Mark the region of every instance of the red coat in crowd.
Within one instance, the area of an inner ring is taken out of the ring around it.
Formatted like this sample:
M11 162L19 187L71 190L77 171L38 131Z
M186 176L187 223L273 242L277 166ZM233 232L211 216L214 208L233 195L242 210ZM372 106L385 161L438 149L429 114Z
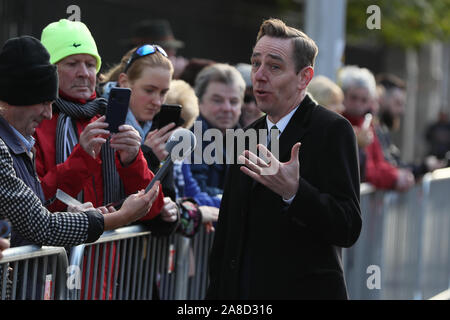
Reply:
M36 140L36 169L41 182L46 199L52 198L55 195L58 188L75 197L82 189L84 193L84 201L93 203L94 207L98 207L103 205L103 179L100 155L94 159L78 144L64 163L56 165L56 130L58 114L54 114L51 120L44 120L36 130L35 136ZM147 163L140 149L138 155L133 163L126 167L121 166L117 153L116 154L116 167L123 183L126 195L134 193L141 189L145 189L155 175L148 169ZM161 188L160 192L151 209L147 215L140 220L146 220L151 219L158 215L163 205L163 194ZM95 117L90 120L78 120L76 123L78 134L90 123L99 118ZM64 210L66 206L58 200L48 208L52 211L60 210Z
M36 130L35 136L36 140L36 168L46 199L53 198L58 188L75 197L83 189L85 202L92 202L95 208L103 205L103 179L100 155L95 159L88 155L78 143L64 163L56 165L56 131L58 114L54 114L51 120L44 120ZM116 167L123 183L126 195L134 193L141 189L145 189L155 175L148 169L148 165L140 149L137 157L133 163L126 167L122 166L116 152ZM102 276L98 275L93 297L92 292L94 269L92 264L88 284L88 299L100 299L100 292L105 300L108 281L111 285L107 296L111 299L114 285L112 273L109 282L105 271L103 281L99 280ZM162 208L164 196L161 189L148 214L139 220L150 220L159 214ZM78 120L76 123L78 136L88 124L99 118L95 117L89 120ZM66 205L59 201L55 201L48 209L52 211L60 211L65 209ZM84 297L85 287L84 274L80 296ZM116 257L116 249L115 244L112 249L112 255ZM110 262L108 247L105 259ZM111 263L115 266L115 257ZM91 259L95 255L93 250ZM98 272L103 271L98 268Z
M379 189L394 189L398 175L398 169L387 161L386 161L379 141L372 125L371 127L373 135L373 142L367 146L364 150L366 154L366 158L364 170L365 172L365 182L369 182ZM350 121L353 126L360 128L364 120L364 116L356 117L345 115L348 120Z

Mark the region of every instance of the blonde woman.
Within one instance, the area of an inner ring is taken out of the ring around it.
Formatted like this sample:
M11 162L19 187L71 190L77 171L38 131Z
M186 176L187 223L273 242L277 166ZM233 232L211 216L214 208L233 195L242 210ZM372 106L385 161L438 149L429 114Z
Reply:
M314 77L309 84L307 91L317 103L337 113L342 115L345 110L343 103L344 99L344 95L340 87L330 79L324 76L319 75Z
M151 131L155 116L159 112L168 92L173 73L173 67L165 51L158 45L146 44L128 51L124 56L120 63L107 72L103 79L105 83L102 96L107 97L111 88L117 86L131 89L129 108L126 119L126 123L134 127L139 133L142 139L141 149L152 172L158 171L159 165L168 155L164 145L176 126L172 123L162 128ZM172 176L170 172L162 181L164 196L164 206L161 212L161 218L167 222L176 222L178 218L178 210L175 202L171 200L175 198Z
M160 129L155 129L156 116L164 102L177 103L183 105L181 116L184 121L184 126L191 125L198 115L198 102L193 90L185 87L177 87L177 82L171 86L171 79L173 75L173 67L162 47L147 44L129 51L122 59L121 63L111 69L105 76L104 96L106 97L110 89L115 86L126 87L132 90L126 122L134 127L142 135L142 150L152 171L157 172L160 164L168 155L164 145L176 126L173 122ZM184 196L184 191L179 192L175 186L173 170L162 181L165 205L161 213L162 220L166 222L173 222L178 221L178 211L174 200ZM202 222L216 221L218 212L208 208L204 208L205 213ZM196 219L195 228L188 227L182 228L182 233L190 236L195 234L202 217L198 214ZM204 203L210 206L219 207L220 199L210 196ZM166 101L170 88L171 99ZM189 195L196 200L200 199ZM184 224L182 218L180 224Z

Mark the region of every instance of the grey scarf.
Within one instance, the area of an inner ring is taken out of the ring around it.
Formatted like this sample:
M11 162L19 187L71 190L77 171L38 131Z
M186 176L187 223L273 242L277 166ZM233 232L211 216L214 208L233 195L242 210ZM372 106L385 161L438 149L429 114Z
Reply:
M83 104L73 102L58 98L53 106L59 111L59 116L57 121L56 136L56 163L59 164L64 162L70 154L77 143L79 139L76 128L75 121L79 119L90 119L99 114L105 114L107 103L106 99L98 98ZM103 205L120 200L125 196L124 188L115 165L115 151L109 146L109 138L101 150L103 180L103 188L104 194L103 201ZM84 202L82 191L78 196L79 201Z

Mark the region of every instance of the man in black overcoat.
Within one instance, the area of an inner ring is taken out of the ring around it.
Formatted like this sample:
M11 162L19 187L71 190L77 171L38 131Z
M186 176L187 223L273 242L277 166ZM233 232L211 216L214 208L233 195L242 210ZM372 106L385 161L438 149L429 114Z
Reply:
M356 140L350 123L341 116L318 105L306 94L306 88L314 73L313 66L318 50L314 41L301 31L285 25L280 19L268 19L261 25L251 59L253 88L258 107L267 114L249 126L248 130L270 130L274 124L280 135L274 135L272 147L279 144L279 158L269 152L265 158L247 150L238 157L238 163L231 165L226 181L214 242L210 258L210 283L206 299L346 299L347 295L342 263L341 247L351 247L358 239L362 225L359 201L359 172ZM259 140L258 151L263 155L266 151L267 141Z

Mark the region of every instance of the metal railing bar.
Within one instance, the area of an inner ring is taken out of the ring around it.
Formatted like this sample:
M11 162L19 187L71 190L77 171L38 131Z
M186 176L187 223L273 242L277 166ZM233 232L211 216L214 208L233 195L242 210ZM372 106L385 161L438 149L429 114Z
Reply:
M40 278L43 284L41 289L40 291L40 295L41 299L44 299L45 295L46 279L47 270L48 260L48 256L44 256L46 257L43 257L43 265Z
M131 282L131 295L130 299L133 300L137 299L136 298L136 287L137 267L138 267L137 263L139 248L140 238L136 238L135 240L136 244L134 247L134 250L131 251L131 258L134 258L133 265L133 270Z
M119 269L118 265L121 260L121 252L122 244L124 240L118 240L116 248L117 248L114 261L114 279L113 283L114 287L113 291L113 295L112 299L116 301L118 288L119 287L117 282Z
M17 292L17 282L18 276L19 262L17 261L16 260L13 264L13 280L11 298L13 300L15 300Z
M89 284L91 283L90 276L91 263L92 257L92 253L93 247L91 246L89 246L87 252L85 252L87 255L87 261L83 271L84 271L84 278L85 280L83 285L84 291L84 300L88 300L89 294Z
M105 293L105 297L103 294L103 288L105 285L108 286L109 282L109 279L106 280L106 284L104 282L105 280L105 267L106 253L107 245L108 244L104 243L102 245L101 243L102 249L101 265L100 270L100 285L99 300L104 300L109 296L109 292L107 290Z
M25 300L26 296L27 281L28 275L28 266L29 260L25 260L24 263L22 275L22 281L21 296L21 300Z
M124 239L122 243L122 248L121 263L119 271L120 275L119 288L119 300L123 300L122 299L124 293L124 289L123 287L124 283L123 278L124 280L125 267L127 247L128 243L128 239Z
M93 275L92 285L91 296L91 300L95 300L97 298L96 294L97 288L97 280L98 270L99 250L99 244L98 244L96 245L95 246L95 251L93 269L92 273ZM102 285L103 285L102 281L100 281L99 286L99 294L101 294L102 290ZM90 268L86 271L91 272Z
M125 300L128 300L130 295L130 283L131 271L130 273L131 268L131 264L133 253L133 246L135 238L131 238L129 241L128 252L129 252L127 261L126 272L125 292Z
M106 300L110 300L110 296L109 293L111 289L111 279L112 270L113 262L112 264L113 258L113 256L116 260L116 257L114 257L115 253L116 252L113 252L118 250L118 245L110 243L109 246L109 257L108 262L107 281L107 289L106 287L107 296ZM115 286L113 282L113 291ZM113 278L112 281L113 281L115 280ZM111 298L112 300L112 295Z
M37 270L38 265L37 262L38 258L34 258L32 261L32 274L31 293L31 298L32 300L36 300L36 298L35 293L36 295L36 290Z

